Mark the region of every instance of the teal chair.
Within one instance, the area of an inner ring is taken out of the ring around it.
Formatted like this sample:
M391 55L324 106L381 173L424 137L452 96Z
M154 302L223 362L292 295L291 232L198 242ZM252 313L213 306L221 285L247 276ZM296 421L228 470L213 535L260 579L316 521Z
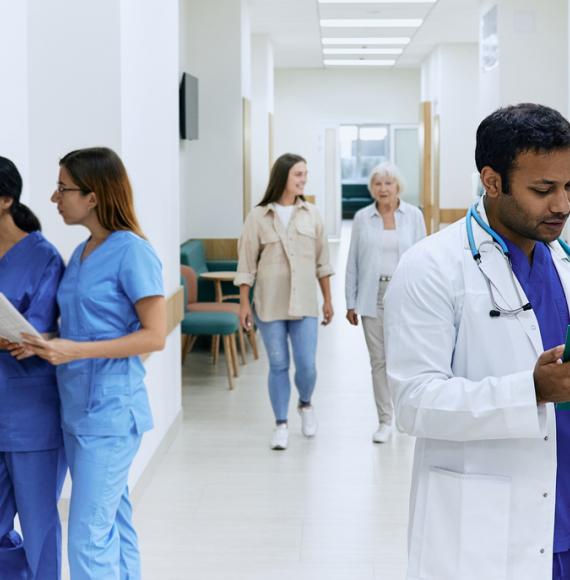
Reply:
M185 314L181 324L181 331L184 338L182 348L182 364L184 364L187 355L192 349L198 336L221 336L226 363L230 390L235 389L234 378L239 376L239 369L235 336L239 329L239 317L230 312L191 312L187 311L188 295L188 290L185 278L181 275L181 284L184 288L185 300Z
M215 301L214 286L211 281L200 278L200 274L210 271L235 271L237 268L237 260L207 260L206 257L204 244L202 240L189 240L181 245L180 252L180 263L193 269L197 276L197 301L204 302L211 302ZM232 283L222 283L223 294L236 294L236 289Z

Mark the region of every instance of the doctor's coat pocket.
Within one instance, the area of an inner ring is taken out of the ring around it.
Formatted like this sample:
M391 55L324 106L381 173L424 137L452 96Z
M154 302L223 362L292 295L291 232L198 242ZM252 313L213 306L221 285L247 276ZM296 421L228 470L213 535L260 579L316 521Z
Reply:
M420 558L420 579L425 580L507 580L507 567L511 482L509 477L460 473L432 467L429 473Z

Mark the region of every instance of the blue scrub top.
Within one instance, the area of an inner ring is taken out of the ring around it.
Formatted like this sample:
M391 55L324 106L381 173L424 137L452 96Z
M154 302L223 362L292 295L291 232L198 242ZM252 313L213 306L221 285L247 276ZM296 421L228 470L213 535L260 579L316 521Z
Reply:
M115 231L98 247L82 261L81 257L87 241L80 244L73 254L59 288L57 297L61 312L61 337L77 341L94 341L120 338L141 328L134 304L144 297L164 295L161 263L152 247L147 241L129 231ZM128 435L134 427L139 434L152 428L152 418L146 389L143 381L145 371L139 356L117 359L90 359L74 361L57 367L57 375L61 400L62 426L65 431L78 435Z
M570 315L564 290L553 262L549 248L544 243L536 243L531 265L523 251L513 243L505 240L509 249L513 270L531 304L539 325L544 351L565 343L567 326L570 322ZM554 553L564 552L570 549L570 411L556 409L557 440L557 469L554 544Z
M54 366L35 356L19 361L14 358L6 351L0 350L0 452L24 452L58 448L62 444L60 424L59 401ZM39 332L46 333L57 332L57 321L59 313L56 301L57 288L64 271L64 263L57 250L38 231L29 234L12 247L0 260L0 290L17 309Z

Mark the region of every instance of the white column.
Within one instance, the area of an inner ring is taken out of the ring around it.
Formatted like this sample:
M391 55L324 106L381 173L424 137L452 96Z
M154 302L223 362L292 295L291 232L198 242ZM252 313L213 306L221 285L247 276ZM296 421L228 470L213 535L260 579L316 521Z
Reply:
M471 176L475 168L474 158L475 136L478 119L477 113L478 107L477 44L451 44L438 46L422 65L422 101L429 100L433 103L433 114L439 116L440 141L440 208L465 208L470 203L472 194Z
M180 0L181 25L180 32L181 38L180 71L189 73L199 79L199 138L195 141L183 141L180 147L181 241L191 238L237 238L241 232L243 207L242 101L245 83L242 71L243 34L244 22L243 0Z
M569 77L568 36L568 0L527 0L523 3L518 0L484 0L481 4L481 18L497 5L497 13L498 63L490 70L480 70L481 117L485 116L500 106L525 102L535 102L553 107L566 115L568 111L568 81Z
M137 213L144 232L162 260L166 292L169 296L180 286L179 253L179 179L178 94L178 0L121 0L120 29L121 104L121 154L129 173L134 190ZM131 481L137 481L181 410L180 343L180 332L172 332L168 337L165 351L151 355L146 364L147 375L146 381L154 419L155 428L145 436L131 472Z
M252 206L256 205L261 200L268 181L270 163L269 122L269 115L273 113L274 107L274 73L273 48L270 39L263 35L253 35L252 40Z

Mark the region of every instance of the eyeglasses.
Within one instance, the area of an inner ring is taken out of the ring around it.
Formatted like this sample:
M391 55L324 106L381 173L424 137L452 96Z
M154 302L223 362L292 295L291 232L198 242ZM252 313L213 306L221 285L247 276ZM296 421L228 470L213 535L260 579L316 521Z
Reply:
M65 187L61 185L58 184L56 187L55 191L60 194L62 194L68 191L84 191L83 189L79 188L73 188Z

